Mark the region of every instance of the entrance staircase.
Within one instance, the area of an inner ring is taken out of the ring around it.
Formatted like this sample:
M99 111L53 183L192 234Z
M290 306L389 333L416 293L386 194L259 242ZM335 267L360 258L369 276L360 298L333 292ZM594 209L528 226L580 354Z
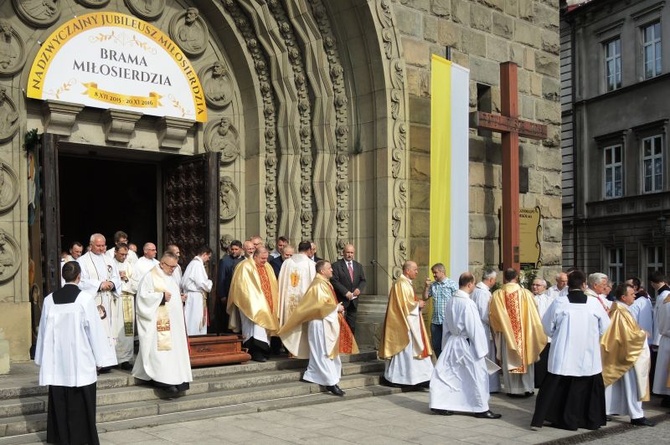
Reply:
M342 399L327 392L318 385L299 381L308 361L280 357L264 363L250 362L242 364L193 369L194 380L185 394L172 399L166 399L162 392L138 382L126 371L114 370L99 377L97 388L97 420L99 432L119 430L191 420L241 414L322 403L335 402ZM38 367L32 363L12 365L12 373L0 377L0 445L27 443L35 441L38 436L32 433L46 430L47 388L37 385ZM346 391L346 399L392 394L401 390L378 385L385 363L377 359L375 351L348 356L342 356L343 374L340 387Z

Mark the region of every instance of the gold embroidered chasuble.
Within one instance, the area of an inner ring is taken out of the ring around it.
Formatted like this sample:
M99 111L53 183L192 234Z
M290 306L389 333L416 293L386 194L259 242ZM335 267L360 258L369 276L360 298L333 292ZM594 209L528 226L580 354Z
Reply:
M252 258L239 263L236 267L232 278L227 305L227 312L231 315L229 325L234 332L239 332L241 328L238 311L241 312L255 324L264 328L269 331L270 335L274 335L278 329L278 289L276 277L269 263L259 267L261 272Z
M547 343L547 337L544 332L538 312L531 292L516 283L507 283L493 293L490 308L490 326L494 332L500 332L505 339L507 358L510 373L526 373L528 365L532 364L539 360L539 356Z
M414 292L411 281L402 274L393 284L390 293L385 320L382 329L382 333L378 355L383 359L389 359L404 350L410 342L410 326L408 320L408 316L419 304ZM423 348L420 353L415 355L415 358L424 358L432 355L432 350L425 327L423 317L419 315L420 329L420 334L423 344Z
M338 302L331 284L328 279L319 274L317 274L299 303L278 333L289 352L298 358L309 358L309 349L307 329L309 321L323 319L336 310ZM359 352L354 336L341 313L337 314L337 323L324 323L324 331L326 338L326 343L329 353L328 357L333 359L341 353L350 354Z
M644 330L640 328L636 321L627 309L622 307L623 303L616 302L611 306L609 314L610 318L609 328L601 338L602 375L605 386L609 386L621 378L627 372L635 366L638 379L638 385L639 393L643 396L638 400L649 401L649 390L648 373L650 363L647 342L647 336ZM638 367L646 367L646 374L637 372Z

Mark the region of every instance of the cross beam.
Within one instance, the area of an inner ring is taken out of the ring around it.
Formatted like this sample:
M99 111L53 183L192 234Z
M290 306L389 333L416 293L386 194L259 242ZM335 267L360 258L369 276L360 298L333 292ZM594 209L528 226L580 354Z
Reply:
M500 67L501 103L501 114L497 115L480 111L473 114L470 126L482 130L488 130L501 133L503 157L502 161L502 192L503 198L502 221L502 245L503 269L513 268L519 271L520 266L519 255L519 138L542 139L547 138L547 126L519 119L519 108L517 91L518 77L517 73L518 67L514 62L503 62Z

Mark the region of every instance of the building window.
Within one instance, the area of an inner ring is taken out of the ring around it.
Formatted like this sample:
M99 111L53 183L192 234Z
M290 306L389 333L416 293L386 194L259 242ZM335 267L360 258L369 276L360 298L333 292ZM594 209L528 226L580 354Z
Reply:
M616 38L604 44L605 48L606 81L607 91L611 91L621 87L621 75L622 69L621 62L621 42L620 38Z
M663 190L663 139L661 135L657 135L642 139L643 193L658 192Z
M624 252L623 248L611 248L607 250L608 256L608 262L607 266L608 274L607 274L611 281L615 284L623 282L624 276Z
M604 148L604 198L607 199L622 197L623 195L623 189L622 170L623 166L622 161L622 145L615 145Z
M646 266L647 276L654 272L658 270L664 270L664 254L663 247L659 246L648 246L645 248L646 252Z
M644 79L649 79L661 74L661 31L660 22L656 22L642 28L644 75Z

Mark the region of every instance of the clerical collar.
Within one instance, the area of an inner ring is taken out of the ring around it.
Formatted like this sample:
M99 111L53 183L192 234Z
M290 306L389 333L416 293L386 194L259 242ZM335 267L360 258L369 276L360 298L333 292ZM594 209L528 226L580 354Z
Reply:
M459 289L454 293L454 297L469 298L470 296L468 293L460 289Z
M489 290L490 288L483 282L478 282L476 286L477 288L485 290Z

